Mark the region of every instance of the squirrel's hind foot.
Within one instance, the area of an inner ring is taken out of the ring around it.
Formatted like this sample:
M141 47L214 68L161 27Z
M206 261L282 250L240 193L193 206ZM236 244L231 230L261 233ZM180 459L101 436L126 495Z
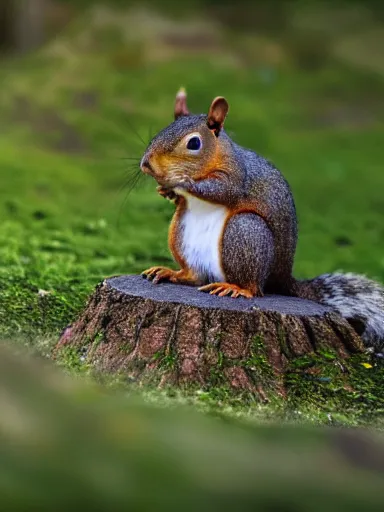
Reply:
M235 298L242 296L246 298L251 298L255 296L262 296L262 294L258 289L256 293L233 284L222 282L217 282L215 283L211 283L207 285L198 288L199 291L208 292L213 295L217 295L221 297L225 296L229 296Z

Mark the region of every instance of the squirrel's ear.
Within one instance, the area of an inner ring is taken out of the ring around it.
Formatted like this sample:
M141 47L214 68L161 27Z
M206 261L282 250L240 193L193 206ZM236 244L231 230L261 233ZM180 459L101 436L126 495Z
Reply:
M187 116L189 115L189 111L187 106L186 97L187 97L186 92L184 88L180 88L176 96L175 106L174 111L174 116L175 120L181 116Z
M218 135L224 124L225 119L227 115L229 108L228 103L224 97L216 97L212 102L209 110L207 122L209 128L214 131L216 135Z

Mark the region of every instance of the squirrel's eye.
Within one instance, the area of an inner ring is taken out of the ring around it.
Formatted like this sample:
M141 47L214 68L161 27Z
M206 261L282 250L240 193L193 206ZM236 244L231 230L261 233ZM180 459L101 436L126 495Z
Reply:
M199 150L201 146L201 141L199 137L195 136L190 139L189 140L187 144L187 149L195 151Z

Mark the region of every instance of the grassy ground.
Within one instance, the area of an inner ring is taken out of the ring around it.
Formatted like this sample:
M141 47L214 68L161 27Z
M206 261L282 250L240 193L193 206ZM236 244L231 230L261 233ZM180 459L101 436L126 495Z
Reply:
M384 442L383 434L350 430L301 428L271 424L252 426L234 421L228 417L223 421L185 409L172 410L145 406L139 401L103 393L78 381L65 379L43 365L29 362L0 347L0 437L0 491L4 510L24 511L34 509L42 511L78 509L126 511L180 510L193 511L271 510L320 512L326 509L331 512L352 511L378 511L382 509L383 491L382 479Z
M332 12L294 10L282 30L253 33L220 23L212 13L205 20L202 12L173 20L164 14L141 9L119 11L98 7L71 15L72 21L64 32L47 43L40 51L22 58L4 59L0 68L0 290L0 336L22 339L44 351L64 326L74 319L95 285L108 275L138 272L154 263L171 263L165 239L173 207L155 194L155 183L143 178L128 195L134 169L151 135L172 120L173 97L180 84L188 87L190 108L196 112L206 111L213 96L226 95L231 107L227 129L238 142L268 157L281 169L291 185L296 199L300 226L300 237L295 266L296 276L307 277L339 269L360 272L384 282L384 259L382 253L384 208L382 163L384 158L382 89L384 73L381 59L375 59L376 44L384 39L382 27L365 11ZM367 34L377 34L372 43Z

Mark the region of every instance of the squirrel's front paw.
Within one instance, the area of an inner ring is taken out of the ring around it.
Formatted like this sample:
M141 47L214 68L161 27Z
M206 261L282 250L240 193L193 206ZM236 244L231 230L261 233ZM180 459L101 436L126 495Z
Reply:
M156 190L161 196L171 201L172 201L176 200L177 196L177 195L173 190L162 186L158 186Z
M169 281L173 283L188 284L197 284L197 279L194 273L190 269L173 270L166 267L156 266L157 267L152 267L144 271L141 275L146 279L156 284L162 281Z
M152 281L155 285L161 281L168 281L175 282L176 274L177 276L177 271L160 266L152 267L144 271L141 275L148 280Z

